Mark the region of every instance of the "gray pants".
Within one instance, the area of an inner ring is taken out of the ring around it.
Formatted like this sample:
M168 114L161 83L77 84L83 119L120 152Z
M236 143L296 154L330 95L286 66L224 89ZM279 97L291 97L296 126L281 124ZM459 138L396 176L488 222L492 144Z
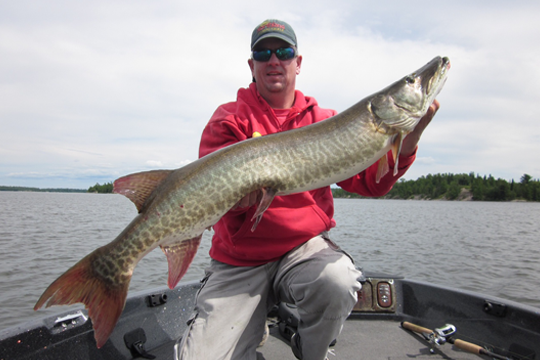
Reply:
M357 300L357 292L362 288L358 280L361 274L355 267L351 259L333 243L323 236L317 236L287 254L279 261L255 267L236 267L221 263L213 260L207 272L206 282L198 294L194 313L180 344L175 347L175 358L185 360L218 360L222 359L253 360L257 358L256 349L262 338L268 310L278 302L292 303L297 306L300 317L298 331L301 341L302 359L317 360L325 360L329 344L337 337L345 321Z

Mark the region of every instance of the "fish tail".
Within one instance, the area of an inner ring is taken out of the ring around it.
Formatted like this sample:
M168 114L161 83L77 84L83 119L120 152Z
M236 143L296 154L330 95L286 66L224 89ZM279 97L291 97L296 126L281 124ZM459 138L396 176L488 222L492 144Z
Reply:
M45 303L47 308L53 305L66 305L78 303L83 303L88 311L88 316L92 320L94 331L94 335L98 349L103 346L112 332L123 310L129 285L129 279L124 284L111 284L111 282L95 273L93 269L92 262L96 255L95 252L90 254L81 260L52 283L41 296L35 305L34 310L39 310Z

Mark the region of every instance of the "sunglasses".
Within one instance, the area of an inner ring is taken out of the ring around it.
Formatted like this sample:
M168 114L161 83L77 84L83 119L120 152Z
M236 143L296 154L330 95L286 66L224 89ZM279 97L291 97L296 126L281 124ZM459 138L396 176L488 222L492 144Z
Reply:
M252 57L255 61L264 62L269 61L273 53L275 53L278 59L284 61L282 60L287 60L291 59L295 57L296 53L295 49L291 47L283 47L273 50L269 49L253 50L252 53Z

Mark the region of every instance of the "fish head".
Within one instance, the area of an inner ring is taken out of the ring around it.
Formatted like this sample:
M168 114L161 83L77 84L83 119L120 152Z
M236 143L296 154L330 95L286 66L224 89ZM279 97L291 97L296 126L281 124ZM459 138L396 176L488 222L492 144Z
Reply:
M384 125L392 129L407 133L412 131L419 121L426 113L428 109L444 86L450 66L450 62L448 58L438 56L416 71L406 76L384 89L374 95L371 100L370 105L371 112L375 115L375 120L379 126Z

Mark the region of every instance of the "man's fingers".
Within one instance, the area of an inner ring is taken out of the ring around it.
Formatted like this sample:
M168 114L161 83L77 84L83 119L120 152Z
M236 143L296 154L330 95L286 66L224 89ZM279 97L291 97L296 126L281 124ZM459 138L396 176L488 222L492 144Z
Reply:
M260 194L260 190L257 190L250 193L245 196L237 203L233 209L250 207L256 204Z

